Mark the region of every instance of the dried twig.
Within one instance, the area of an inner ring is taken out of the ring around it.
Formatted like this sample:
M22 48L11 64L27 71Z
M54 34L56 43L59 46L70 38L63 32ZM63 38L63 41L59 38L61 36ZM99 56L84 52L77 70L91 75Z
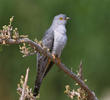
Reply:
M66 90L64 92L68 97L72 99L77 98L77 100L88 100L87 97L87 92L84 91L86 90L82 89L84 88L78 87L75 89L71 89L69 85L66 85L65 88ZM83 79L83 71L82 66L83 68L82 64L82 60L81 59L79 67L79 71L78 71L77 75L81 80L86 81L84 80ZM74 85L79 85L77 83Z
M11 39L7 39L5 42L5 44L16 44L25 43L29 43L32 47L36 49L36 51L40 52L40 53L45 55L49 57L52 61L54 60L55 62L54 63L62 70L74 80L79 84L79 87L80 85L82 89L83 88L88 94L91 99L88 100L97 100L96 96L95 95L88 87L84 82L85 81L83 81L74 73L70 70L62 63L59 64L58 60L57 62L57 59L53 59L53 57L50 52L46 51L38 44L34 42L28 38L23 38L21 39L16 39L18 40ZM3 44L3 40L1 38L0 40L0 44Z
M27 84L29 71L29 67L26 72L25 80L23 86L22 94L20 98L20 100L25 100L25 92Z
M82 60L80 62L79 68L79 72L78 73L81 80L83 80L83 71Z
M95 92L92 92L84 82L84 81L80 79L77 75L67 68L63 63L59 63L59 62L58 60L53 58L53 57L49 51L47 50L49 49L45 49L38 43L33 41L28 38L22 37L20 37L18 32L15 30L14 34L16 34L14 38L11 38L12 32L11 34L12 30L12 26L8 25L10 26L6 26L3 28L4 29L0 31L1 35L0 33L0 44L3 44L1 45L6 44L17 44L26 43L30 44L30 45L35 51L39 52L44 55L48 57L53 61L54 60L54 63L62 70L74 80L78 83L80 87L86 91L88 95L88 100L98 100L94 93ZM7 37L7 31L9 35Z
M32 89L30 88L29 87L27 84L29 72L29 68L27 68L25 78L25 80L23 75L22 74L20 81L20 83L18 85L17 92L20 96L20 99L18 100L36 100L36 97L33 96Z

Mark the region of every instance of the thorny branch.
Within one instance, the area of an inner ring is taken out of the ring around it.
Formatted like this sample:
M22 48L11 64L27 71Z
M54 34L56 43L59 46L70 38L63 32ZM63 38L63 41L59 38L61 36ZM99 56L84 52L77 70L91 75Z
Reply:
M0 44L2 45L6 44L4 45L9 44L19 44L26 43L30 45L35 51L39 52L43 55L47 56L48 57L53 61L54 61L55 64L63 71L74 80L78 83L78 84L88 95L88 100L98 100L97 97L96 97L94 92L90 90L83 80L70 70L69 70L67 66L66 67L63 63L59 63L59 62L58 60L53 58L53 57L49 51L48 49L47 49L38 42L35 42L31 40L26 36L22 35L19 35L19 32L18 32L16 27L14 30L11 24L12 20L13 22L13 16L10 20L10 24L8 26L4 25L6 26L3 26L3 28L0 32Z
M66 85L65 88L66 90L63 92L68 95L68 97L72 99L77 98L77 100L88 100L87 97L88 99L87 94L84 90L83 88L79 87L78 87L75 89L71 89L69 85ZM81 59L79 67L79 71L77 72L77 76L82 80L85 82L87 81L83 79L83 71L82 66L83 68L82 64L82 60ZM75 85L77 86L79 84L76 83Z

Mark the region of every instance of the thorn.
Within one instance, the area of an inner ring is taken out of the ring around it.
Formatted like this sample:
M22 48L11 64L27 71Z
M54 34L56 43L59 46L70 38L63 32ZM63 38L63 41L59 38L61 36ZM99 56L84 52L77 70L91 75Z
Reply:
M83 68L82 63L82 59L80 62L79 69L79 73L78 71L80 79L84 80L83 79L83 74L82 69L83 71L82 66Z

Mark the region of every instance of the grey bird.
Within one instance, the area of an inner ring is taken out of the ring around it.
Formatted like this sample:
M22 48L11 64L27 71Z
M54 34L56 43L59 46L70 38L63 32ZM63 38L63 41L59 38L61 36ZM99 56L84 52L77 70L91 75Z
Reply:
M65 26L69 17L68 17L64 14L60 14L56 16L55 16L53 20L52 24L48 30L46 31L42 40L42 44L49 49L52 54L53 55L58 58L60 58L61 54L62 51L67 41L66 28ZM37 74L35 84L34 91L33 95L36 96L38 95L41 84L43 79L47 74L50 69L53 65L54 63L53 61L49 61L49 58L45 56L40 54L41 53L37 53Z

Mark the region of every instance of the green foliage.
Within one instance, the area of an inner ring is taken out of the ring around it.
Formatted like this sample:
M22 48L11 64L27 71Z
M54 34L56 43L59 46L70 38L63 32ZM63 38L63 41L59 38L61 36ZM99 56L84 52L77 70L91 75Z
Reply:
M0 0L0 29L2 29L2 26L8 24L10 16L14 16L14 26L18 28L20 33L24 33L28 35L33 40L36 38L41 39L45 31L50 25L54 16L60 13L64 13L68 15L71 19L67 25L67 29L68 41L61 58L64 63L71 68L75 72L78 68L79 63L82 58L84 69L84 76L88 79L87 83L91 89L95 91L98 96L100 97L105 89L110 88L110 80L109 76L110 70L110 38L109 40L110 34L110 1L108 0L21 0ZM3 100L17 100L17 95L16 90L21 74L25 73L26 67L30 66L29 82L29 86L33 87L35 79L36 71L36 56L32 56L23 58L19 51L19 45L12 45L0 47L0 58L0 98ZM57 67L54 66L46 78L43 82L40 93L40 100L70 100L63 92L67 83L72 86L73 82L71 79L62 72L59 72Z

